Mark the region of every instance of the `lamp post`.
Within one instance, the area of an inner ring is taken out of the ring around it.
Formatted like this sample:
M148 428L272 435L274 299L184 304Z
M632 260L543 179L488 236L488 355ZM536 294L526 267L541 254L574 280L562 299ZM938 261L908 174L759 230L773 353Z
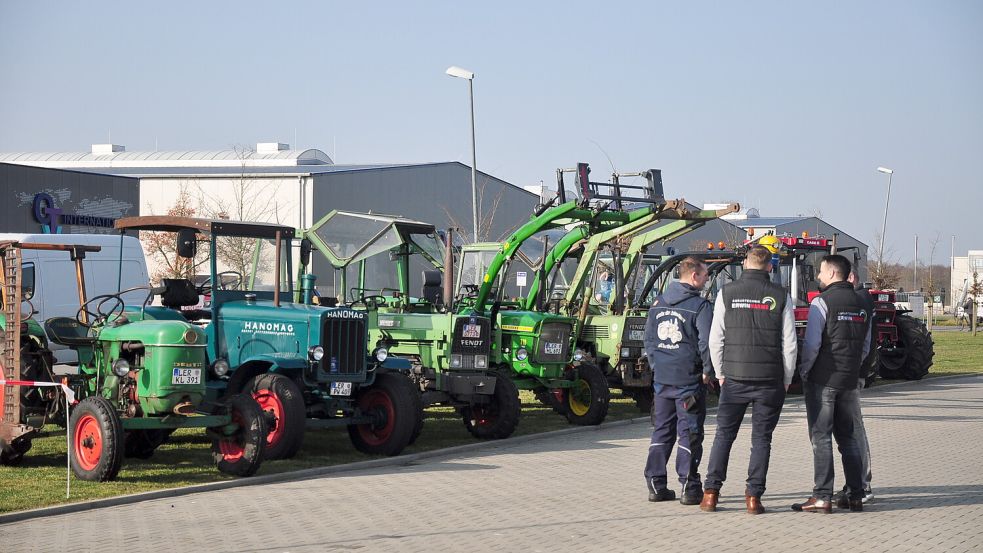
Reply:
M887 191L884 214L882 225L882 229L880 238L879 249L878 272L883 283L883 276L884 238L886 230L886 226L892 179L893 177L893 170L885 167L877 167L877 171L889 175L889 181Z
M471 174L473 229L473 242L479 242L479 227L476 186L476 159L475 136L474 110L473 93L473 85L474 73L465 69L455 66L451 66L446 70L446 74L454 77L468 80L470 107L471 137L471 151L472 155Z

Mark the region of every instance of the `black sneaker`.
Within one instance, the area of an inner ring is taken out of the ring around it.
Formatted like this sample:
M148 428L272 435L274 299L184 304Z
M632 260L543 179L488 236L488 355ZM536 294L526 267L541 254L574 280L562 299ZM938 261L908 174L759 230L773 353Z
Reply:
M649 490L649 495L648 500L651 502L658 502L672 500L676 498L675 492L666 488L662 488L654 491Z
M685 491L680 499L680 503L683 505L699 505L703 498L703 491L700 489L691 490Z
M842 490L833 494L832 500L835 504L837 508L844 509L849 508L849 495L846 490Z

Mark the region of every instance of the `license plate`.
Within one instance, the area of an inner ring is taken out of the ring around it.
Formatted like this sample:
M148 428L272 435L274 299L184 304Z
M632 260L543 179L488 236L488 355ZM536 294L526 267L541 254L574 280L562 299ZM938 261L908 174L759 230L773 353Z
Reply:
M629 341L644 341L644 330L629 330Z
M476 324L465 324L463 331L463 338L473 339L480 338L480 326Z
M352 389L352 382L331 382L330 385L330 389L329 391L330 395L345 396L350 396Z
M172 375L172 384L179 385L184 385L201 384L201 368L174 368Z
M555 343L545 342L544 353L547 355L558 355L562 354L563 348L562 343Z

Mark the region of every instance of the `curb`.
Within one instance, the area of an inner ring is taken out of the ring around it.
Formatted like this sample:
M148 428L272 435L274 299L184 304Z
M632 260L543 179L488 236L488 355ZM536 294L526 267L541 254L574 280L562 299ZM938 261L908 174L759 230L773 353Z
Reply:
M649 424L651 418L645 416L606 423L596 426L582 426L546 432L523 435L503 440L480 442L427 451L406 455L267 475L141 493L21 511L0 515L0 525L31 519L81 512L89 510L227 489L309 479L328 475L395 466L410 466L420 461L440 457L453 457L484 450L505 449L519 444L566 435L603 431L607 429L640 424ZM977 373L936 377L915 381L904 381L881 385L864 391L865 395L874 392L908 386L913 386L926 382L938 382L982 376ZM795 396L786 402L802 402L801 396ZM707 410L708 414L716 411L716 406Z

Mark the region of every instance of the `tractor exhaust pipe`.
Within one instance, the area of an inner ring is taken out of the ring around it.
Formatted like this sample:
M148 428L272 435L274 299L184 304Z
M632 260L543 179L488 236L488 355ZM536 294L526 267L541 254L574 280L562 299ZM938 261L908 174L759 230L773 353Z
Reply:
M443 302L446 310L450 313L453 309L454 289L454 284L453 280L454 276L453 237L454 228L450 227L446 230L445 237L444 267L443 288Z

